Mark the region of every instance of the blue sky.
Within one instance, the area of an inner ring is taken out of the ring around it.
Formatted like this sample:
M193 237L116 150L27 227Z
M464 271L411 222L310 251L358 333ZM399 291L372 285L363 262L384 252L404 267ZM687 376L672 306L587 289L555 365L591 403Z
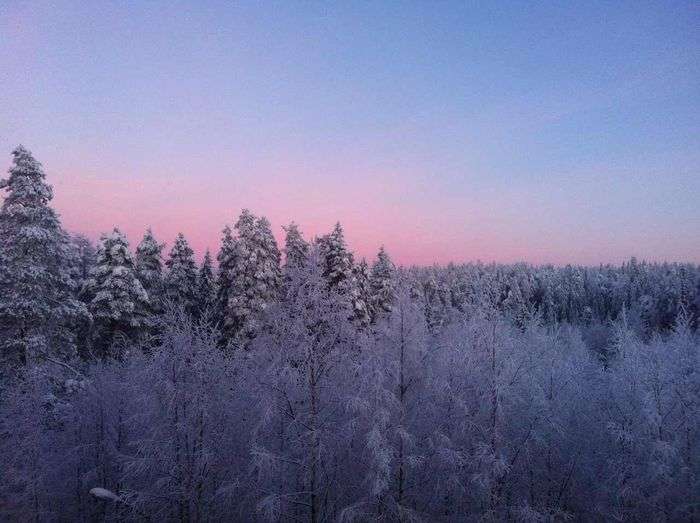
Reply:
M118 224L136 241L148 225L168 241L181 229L198 249L217 248L220 229L244 207L269 217L276 229L294 218L310 236L326 231L338 219L345 225L351 245L369 258L383 242L400 262L417 263L475 260L594 263L620 261L630 256L700 262L700 3L593 2L414 2L279 3L179 2L8 2L0 13L0 149L8 152L21 141L42 161L56 189L56 204L67 227L93 235Z

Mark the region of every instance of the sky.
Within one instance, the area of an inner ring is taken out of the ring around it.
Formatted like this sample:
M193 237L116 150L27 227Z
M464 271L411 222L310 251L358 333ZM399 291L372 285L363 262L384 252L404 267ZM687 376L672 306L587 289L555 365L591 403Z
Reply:
M181 230L201 257L204 249L218 250L222 227L234 223L242 207L268 217L278 240L283 241L282 225L296 220L307 237L323 234L340 220L351 248L371 260L382 243L398 264L424 264L475 261L581 264L618 263L632 256L650 260L700 262L700 2L289 2L65 2L0 0L0 169L10 168L12 149L21 142L43 163L65 228L94 238L118 225L136 246L147 226L168 245Z

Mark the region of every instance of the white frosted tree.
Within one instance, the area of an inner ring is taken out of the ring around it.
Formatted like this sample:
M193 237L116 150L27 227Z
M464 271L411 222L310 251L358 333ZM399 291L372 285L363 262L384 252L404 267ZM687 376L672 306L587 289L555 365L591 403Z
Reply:
M84 359L89 357L91 329L92 325L90 316L87 312L87 305L91 298L85 291L94 266L96 262L96 250L94 245L86 236L79 234L74 234L71 239L73 250L73 277L76 282L77 294L78 299L82 302L86 312L84 320L79 323L75 332L76 336L76 346L79 356Z
M382 245L378 253L376 262L373 264L370 278L372 297L372 309L375 315L383 315L391 312L393 303L395 299L395 266Z
M102 236L97 254L97 261L87 285L89 294L93 297L89 305L89 309L93 317L95 330L94 335L96 347L101 356L123 356L118 351L114 354L109 353L114 342L139 338L151 324L148 295L137 277L133 258L129 250L127 238L116 228L110 233Z
M358 263L353 266L352 304L353 318L360 326L365 326L369 325L373 316L372 293L369 266L364 258Z
M361 357L357 374L361 382L357 387L358 398L350 403L357 414L356 426L365 445L360 449L362 462L366 464L361 499L341 512L341 521L365 521L385 518L392 521L405 521L418 520L413 495L417 479L411 475L423 460L415 442L420 438L413 431L422 430L420 402L425 393L423 389L425 377L424 364L426 355L425 322L421 308L412 298L411 282L403 277L399 286L394 285L394 307L377 325L375 342Z
M45 182L45 174L40 163L21 145L13 151L13 162L8 178L0 180L0 189L7 191L0 212L0 363L11 365L29 363L36 359L58 356L69 359L75 353L74 334L75 325L87 317L86 308L76 299L77 285L74 278L77 259L77 253L68 236L62 229L58 216L49 204L53 196L52 187Z
M317 240L323 262L323 275L327 279L329 286L337 291L341 295L346 294L351 286L353 277L352 270L352 256L346 245L344 234L341 224L338 222L331 233L322 237Z
M217 292L214 316L225 338L230 334L230 325L227 324L227 314L228 304L232 283L232 272L234 267L236 256L236 240L233 235L231 229L228 225L223 229L221 246L217 257L218 267L217 288Z
M179 233L169 254L169 257L165 264L168 269L165 279L165 298L172 304L183 308L186 313L193 314L196 308L197 294L197 267L194 258L194 254L183 234Z
M270 328L253 341L255 345L254 357L259 358L258 368L264 369L264 374L256 380L263 388L258 396L262 408L267 410L259 437L253 443L253 470L258 471L258 482L265 495L258 505L258 510L269 520L304 520L315 522L333 520L333 502L328 500L343 494L332 488L344 444L337 423L337 417L344 409L342 395L348 390L343 384L351 379L348 365L353 346L354 330L349 322L344 298L328 287L317 252L312 248L307 264L291 276L281 300L267 312Z
M76 234L71 236L71 241L73 245L74 253L74 278L77 283L77 288L80 289L90 277L90 273L96 261L96 250L92 242L85 236L81 234Z
M212 258L209 250L207 250L198 274L197 281L196 314L200 318L205 316L210 319L214 311L216 300L216 282L214 274Z
M163 286L163 268L162 251L165 245L158 242L154 236L151 229L148 228L136 249L135 264L137 275L148 295L152 310L156 313L162 312Z
M293 222L287 226L282 228L286 231L285 246L285 257L284 272L287 274L304 266L308 259L309 245L304 239L300 230L297 224Z
M260 316L276 298L281 284L280 253L266 217L257 218L248 210L244 208L235 227L238 234L235 244L234 261L230 274L231 282L224 324L233 338L229 340L235 343L244 343L254 336L259 327Z

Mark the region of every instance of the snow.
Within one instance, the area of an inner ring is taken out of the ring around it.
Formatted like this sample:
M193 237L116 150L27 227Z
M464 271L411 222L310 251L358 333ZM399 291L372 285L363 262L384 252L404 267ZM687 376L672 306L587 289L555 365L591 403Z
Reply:
M113 501L119 501L122 499L111 491L107 489L100 487L94 487L89 490L89 493L93 496L99 499Z

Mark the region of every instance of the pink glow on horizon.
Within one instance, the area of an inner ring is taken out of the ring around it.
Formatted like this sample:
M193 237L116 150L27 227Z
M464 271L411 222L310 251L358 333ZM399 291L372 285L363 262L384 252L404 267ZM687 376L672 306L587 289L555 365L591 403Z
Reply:
M561 243L563 238L571 239L546 209L520 214L513 196L502 194L496 198L461 202L444 201L442 207L417 199L403 189L400 178L389 173L383 176L375 175L361 185L341 182L338 178L312 177L310 185L297 183L299 179L308 179L310 174L289 169L279 172L259 173L254 184L249 184L250 179L164 175L134 176L107 176L71 170L68 176L65 171L49 173L49 179L55 186L55 205L66 228L73 232L81 232L94 240L117 225L127 236L134 250L147 227L151 227L159 241L166 243L165 256L178 232L184 233L200 260L207 247L215 257L219 249L221 232L225 224L234 225L241 208L248 207L254 214L267 216L280 246L284 243L283 225L293 221L298 222L307 240L330 231L337 220L343 225L348 243L358 259L363 257L371 262L382 244L397 263L405 265L476 261L582 264L618 263L640 252L620 253L620 245L604 237L584 237L585 230L578 233L584 241L579 248ZM689 260L700 259L689 250ZM664 245L651 245L651 249L663 249Z
M284 225L296 221L307 239L326 233L340 220L355 256L372 260L383 244L396 262L403 265L482 261L596 265L638 259L700 263L700 156L698 144L698 44L695 11L687 5L672 9L618 5L600 10L582 2L574 11L447 4L426 10L424 5L281 5L273 10L256 3L219 3L164 11L158 3L11 2L0 10L0 72L0 170L6 171L13 147L22 142L45 167L65 227L94 239L118 225L135 248L149 225L160 241L170 245L179 231L186 235L200 260L206 248L218 252L222 227L234 223L243 207L268 218L281 247Z

